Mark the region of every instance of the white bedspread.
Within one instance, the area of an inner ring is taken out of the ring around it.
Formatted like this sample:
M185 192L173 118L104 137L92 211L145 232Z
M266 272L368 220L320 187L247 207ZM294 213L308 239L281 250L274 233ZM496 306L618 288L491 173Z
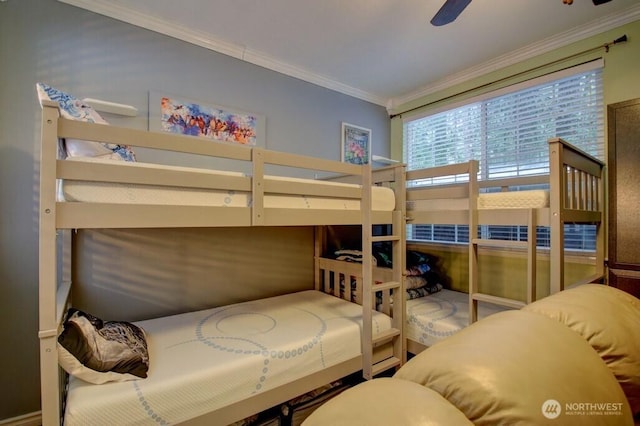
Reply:
M329 295L311 290L276 297L135 323L146 330L150 354L149 378L136 381L93 385L71 377L64 425L168 424L184 421L339 363L361 354L361 307ZM374 332L390 328L390 318L377 312L374 316Z
M469 325L469 297L467 293L443 289L441 291L422 298L407 300L406 304L407 314L407 338L427 346L431 346L437 341L452 335ZM478 302L478 317L482 318L497 312L508 309L504 307L487 303Z
M161 186L157 185L145 185L68 180L62 183L58 197L58 201L128 204L175 205L249 207L252 201L250 192ZM297 195L283 195L265 194L264 207L269 208L360 210L360 200L341 198L318 197ZM117 167L131 167L181 172L187 174L195 171L212 175L245 176L241 173L142 163L116 162ZM395 195L389 187L372 187L372 208L376 211L392 211L395 207ZM289 178L274 176L265 176L266 180L297 182L333 187L353 187L357 185L309 179ZM65 161L106 162L113 165L113 161L84 157L74 157Z

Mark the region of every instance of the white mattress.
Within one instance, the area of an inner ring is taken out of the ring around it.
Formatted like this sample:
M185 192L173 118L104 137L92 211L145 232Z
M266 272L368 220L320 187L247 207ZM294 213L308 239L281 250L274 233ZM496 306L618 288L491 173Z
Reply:
M549 192L546 190L525 190L521 191L515 191L488 193L483 193L478 196L478 208L483 209L523 208L540 208L549 207Z
M467 293L444 289L438 292L425 297L406 301L407 317L407 338L427 346L431 346L436 342L452 335L469 325L469 297ZM478 302L478 315L480 319L489 315L509 308L491 304Z
M70 380L65 417L65 425L167 424L186 420L281 385L352 358L361 354L361 307L321 292L311 290L276 297L135 323L146 329L150 356L149 378L134 381L93 385L74 378ZM390 328L390 319L382 314L374 313L374 332Z
M499 192L491 193L479 193L477 204L478 209L499 209L522 208L544 208L549 207L549 191L545 190L524 190L520 191ZM419 200L409 202L407 206L408 210L430 211L451 210L468 210L468 199L464 198L458 198L456 199L441 199Z
M59 201L128 204L178 205L245 207L251 206L251 194L248 192L160 186L67 180L61 183L58 197ZM360 210L360 201L351 199L317 197L297 195L275 195L265 194L264 208L319 209L346 210ZM205 172L214 175L245 176L239 173L142 163L117 162L118 167L135 167L147 169L157 169L187 173L196 171L200 173ZM395 206L395 195L389 187L372 187L372 209L378 211L392 211ZM306 179L265 176L265 180L275 180L307 183L332 187L353 187L357 185ZM72 157L66 161L101 162L115 163L108 160L86 157Z

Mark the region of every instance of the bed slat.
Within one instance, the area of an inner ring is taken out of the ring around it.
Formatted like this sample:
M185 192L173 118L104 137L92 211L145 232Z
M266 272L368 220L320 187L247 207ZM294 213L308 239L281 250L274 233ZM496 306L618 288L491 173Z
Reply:
M139 228L180 227L251 226L251 209L247 207L215 207L166 205L162 206L153 205L74 203L62 202L57 204L58 214L56 226L62 229ZM128 218L123 222L122 217Z
M163 169L146 168L142 170L136 167L123 167L120 163L113 164L93 162L81 162L62 160L57 160L57 177L62 179L122 183L143 184L150 185L195 188L232 190L247 192L251 190L251 178L246 176L217 175L204 172L198 172L196 168L186 174L182 171Z
M469 193L468 184L454 184L435 187L423 187L407 188L407 201L439 199L446 199L469 198Z

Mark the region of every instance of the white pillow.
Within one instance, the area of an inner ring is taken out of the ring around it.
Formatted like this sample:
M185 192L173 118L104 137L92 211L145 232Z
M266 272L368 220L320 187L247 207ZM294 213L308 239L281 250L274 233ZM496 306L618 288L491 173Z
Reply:
M43 83L37 83L36 87L40 102L43 100L50 100L58 103L62 117L72 120L103 124L109 124L93 108L72 96ZM73 139L67 139L64 143L66 155L72 157L86 157L109 156L114 160L135 161L135 154L130 147L122 145L102 143Z
M58 354L58 361L60 366L69 374L90 383L97 384L101 384L109 382L115 382L137 380L141 378L127 373L105 372L99 372L91 369L85 366L81 363L59 343L57 344Z

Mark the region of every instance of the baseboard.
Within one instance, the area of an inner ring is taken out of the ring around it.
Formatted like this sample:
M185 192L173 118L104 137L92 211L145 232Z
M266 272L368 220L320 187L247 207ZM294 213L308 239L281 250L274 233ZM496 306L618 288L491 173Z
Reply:
M0 420L0 426L42 426L42 419L41 412L39 411L37 412L31 413L16 417L2 420Z

